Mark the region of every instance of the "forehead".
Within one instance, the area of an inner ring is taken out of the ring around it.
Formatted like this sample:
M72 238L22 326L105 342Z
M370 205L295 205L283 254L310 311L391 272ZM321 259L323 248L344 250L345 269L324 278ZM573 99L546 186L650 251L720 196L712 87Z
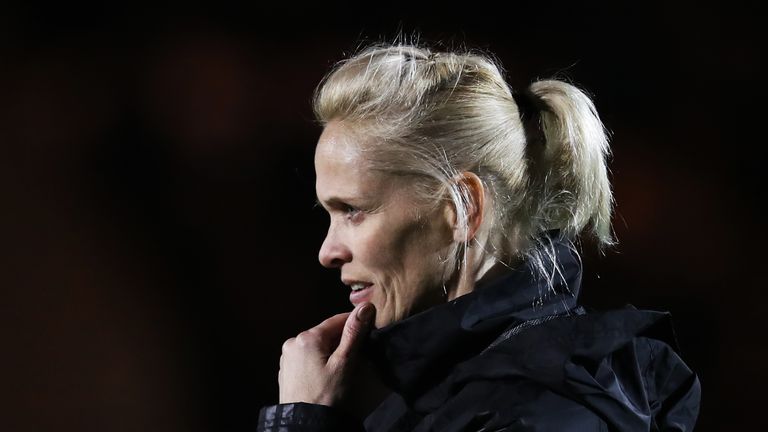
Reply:
M335 122L330 122L324 129L319 139L315 153L315 163L328 164L346 164L363 162L363 148L361 144L361 139L347 127Z
M363 146L360 139L346 128L332 121L325 128L319 139L315 154L316 186L318 198L322 201L332 198L343 198L362 194L371 188L376 182L378 175L373 174Z

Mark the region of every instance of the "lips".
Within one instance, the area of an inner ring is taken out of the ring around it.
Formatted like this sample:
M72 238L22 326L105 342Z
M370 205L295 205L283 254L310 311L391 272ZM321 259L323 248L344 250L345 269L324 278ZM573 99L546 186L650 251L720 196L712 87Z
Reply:
M349 298L351 303L356 306L356 305L366 301L370 302L372 295L373 289L372 285L365 288L351 292Z
M356 305L363 302L370 301L372 296L373 290L373 284L368 282L356 281L344 281L345 284L349 286L352 290L349 297L350 301L353 305Z

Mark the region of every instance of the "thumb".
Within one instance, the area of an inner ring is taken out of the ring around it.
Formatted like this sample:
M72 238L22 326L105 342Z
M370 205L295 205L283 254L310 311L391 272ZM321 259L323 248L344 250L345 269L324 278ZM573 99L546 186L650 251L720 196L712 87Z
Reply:
M337 348L331 357L336 361L344 362L352 356L357 348L367 336L368 332L373 326L376 310L373 304L369 303L362 303L355 308L348 316L343 329L340 342Z

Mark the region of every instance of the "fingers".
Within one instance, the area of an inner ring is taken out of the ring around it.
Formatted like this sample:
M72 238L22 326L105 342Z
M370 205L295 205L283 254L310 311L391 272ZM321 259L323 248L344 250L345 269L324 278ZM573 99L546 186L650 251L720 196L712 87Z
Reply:
M345 362L352 355L368 334L373 325L376 311L372 303L362 303L353 310L346 319L343 328L339 344L335 351L331 356L331 360L341 362Z
M282 347L283 354L295 348L299 349L319 352L328 358L339 343L346 319L350 314L350 312L335 315L327 319L318 325L312 328L302 332L295 337L285 341Z
M350 312L338 314L326 319L315 327L312 329L318 331L325 335L329 336L334 335L340 335L347 317L352 313Z
M308 333L304 336L311 336L306 338L317 348L328 356L333 352L339 343L345 322L350 312L335 315L323 321L324 322L301 334Z
M283 344L282 351L284 355L295 347L299 349L319 352L325 357L330 359L332 357L334 361L346 361L353 353L372 327L375 319L375 307L369 303L359 304L352 312L338 314L327 319L318 325L301 333L294 338L289 339Z

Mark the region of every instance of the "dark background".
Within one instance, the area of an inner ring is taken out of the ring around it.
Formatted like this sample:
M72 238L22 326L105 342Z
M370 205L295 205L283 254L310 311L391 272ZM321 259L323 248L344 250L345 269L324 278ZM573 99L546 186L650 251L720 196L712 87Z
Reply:
M0 431L251 431L260 405L277 401L277 364L282 341L349 306L337 273L323 270L316 258L327 220L314 206L313 146L321 130L312 119L310 100L313 89L333 63L366 43L419 33L422 39L495 52L517 89L536 78L563 74L591 92L613 139L612 174L617 203L614 225L620 244L604 256L587 251L583 301L597 309L627 305L672 311L683 356L701 377L704 397L698 431L741 430L761 425L767 349L763 316L766 300L757 205L763 188L762 71L758 66L763 15L756 2L709 6L689 4L527 5L508 1L504 8L476 5L357 4L334 8L324 5L197 5L181 2L142 8L125 1L112 5L5 5L0 16Z

